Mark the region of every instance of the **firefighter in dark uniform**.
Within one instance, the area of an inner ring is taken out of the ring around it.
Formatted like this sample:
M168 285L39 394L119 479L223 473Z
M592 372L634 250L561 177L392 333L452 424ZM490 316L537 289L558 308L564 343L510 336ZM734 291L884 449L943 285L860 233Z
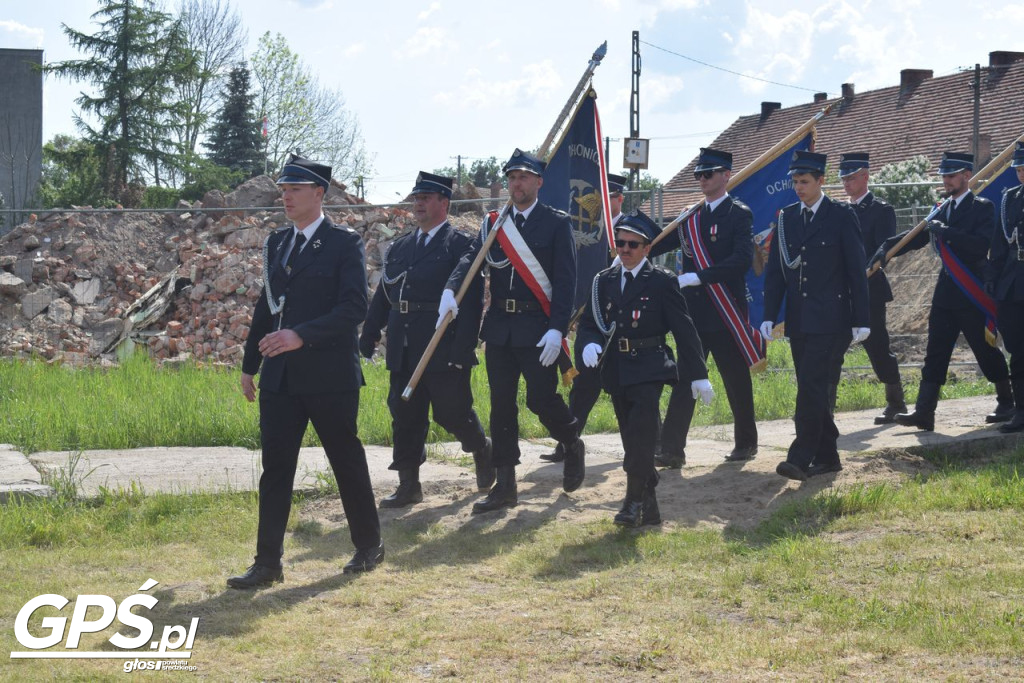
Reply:
M694 173L706 200L699 217L700 235L712 264L702 270L696 263L692 247L684 235L684 224L651 248L653 257L682 247L682 272L677 279L688 306L689 313L698 331L705 356L712 354L720 371L734 420L734 448L725 460L736 462L753 459L758 451L751 374L746 361L716 306L706 285L717 283L724 285L731 295L737 311L744 321L748 319L745 274L751 268L754 247L752 231L753 216L749 207L726 193L726 186L731 176L732 153L702 147ZM678 384L672 391L661 433L661 453L655 460L661 466L677 468L685 464L685 446L696 403L691 393Z
M897 356L891 351L886 319L886 304L893 300L892 290L884 271L879 269L868 279L871 334L863 345L876 376L885 387L886 406L882 413L874 418L875 425L895 423L895 414L907 412ZM894 208L868 191L869 171L869 153L858 152L842 154L840 158L839 177L858 217L865 253L873 255L884 241L896 234L896 216Z
M322 204L331 176L331 167L292 156L276 181L282 192L284 212L294 225L271 234L264 244L264 287L256 304L244 352L241 383L246 400L256 400L255 373L260 372L259 391L262 473L259 483L259 522L255 562L245 574L227 579L231 588L255 588L283 580L281 558L300 446L308 424L312 422L335 476L356 553L344 569L345 573L373 570L385 556L365 452L356 431L360 388L364 384L357 347L357 329L367 311L364 243L352 229L335 226L323 215Z
M599 373L594 368L589 368L581 361L580 354L583 347L576 345L574 351L574 365L579 374L575 375L569 394L568 403L570 411L577 420L579 432L582 434L590 413L600 396L601 386ZM623 216L621 211L624 200L624 191L627 181L626 176L607 174L609 198L611 209L611 224L613 228ZM540 459L550 462L562 462L564 458L564 446L559 442L553 453L540 455Z
M805 151L795 151L788 170L799 202L784 207L780 213L766 268L765 295L765 319L761 327L762 336L770 340L784 299L786 303L785 327L790 340L797 383L797 393L794 420L796 436L789 448L786 460L776 467L777 474L803 482L808 477L842 470L837 447L838 432L829 402L829 387L851 341L862 341L870 335L868 293L864 253L857 216L847 204L833 201L822 192L826 162L826 155Z
M1007 366L1002 352L987 342L985 336L985 315L967 297L946 267L942 267L933 295L928 320L928 337L921 381L914 410L896 416L898 423L928 431L934 430L934 417L942 385L946 382L949 363L959 335L963 333L985 377L996 385L997 393L997 409L985 418L988 423L1009 421L1015 413ZM936 249L945 248L977 279L983 283L988 270L987 254L996 229L995 208L992 202L974 195L968 187L973 171L973 154L944 152L938 171L942 178L944 192L948 199L934 212L925 229L912 239L896 256L933 244ZM902 233L888 239L876 252L869 265L878 262L884 267L886 254L907 233Z
M526 407L537 415L552 437L565 446L563 489L570 493L581 486L585 472L585 446L579 436L578 423L558 393L558 361L573 310L576 287L576 251L569 215L538 202L537 197L545 164L535 156L517 149L503 169L508 181L511 205L506 225L515 226L510 230L491 224L497 216L487 216L472 251L466 254L452 273L438 309L440 322L449 313L458 314L455 296L486 237L486 232L502 228L485 257L490 273L490 301L479 336L485 343L485 359L491 402L490 427L497 481L487 496L473 505L473 513L483 513L517 505L515 469L520 460L517 396L521 376L526 382Z
M1006 191L1003 196L1000 208L999 227L994 233L991 244L990 257L994 281L990 288L996 301L998 325L1006 349L1010 356L1010 379L1016 409L1011 420L999 428L1001 432L1008 433L1024 431L1024 233L1024 153L1024 143L1018 142L1011 163L1021 184Z
M654 461L661 395L664 384L684 384L695 399L698 395L708 404L713 398L700 341L673 272L653 266L648 259L651 242L661 230L645 215L639 212L621 219L616 229L616 248L621 262L601 272L594 279L592 294L580 323L576 344L581 350L582 361L589 367L599 368L603 387L611 396L624 449L624 469L627 475L627 489L623 506L614 519L615 524L630 527L661 523L655 492L658 479ZM666 341L666 335L672 332L678 352L678 366Z
M472 367L477 364L475 351L482 312L483 292L483 273L476 275L461 304L460 315L446 330L409 400L401 396L435 331L436 314L442 292L451 273L463 255L472 249L472 238L456 231L447 220L454 179L421 171L412 190L413 213L418 229L393 241L386 255L380 283L373 296L360 338L360 353L371 359L384 327L388 330L386 361L390 374L388 405L392 417L393 439L393 461L390 469L399 471L399 488L379 503L382 508L401 508L423 500L418 468L426 457L425 445L431 409L434 421L460 440L463 451L473 453L478 487L487 490L495 481L489 442L474 410L470 381Z

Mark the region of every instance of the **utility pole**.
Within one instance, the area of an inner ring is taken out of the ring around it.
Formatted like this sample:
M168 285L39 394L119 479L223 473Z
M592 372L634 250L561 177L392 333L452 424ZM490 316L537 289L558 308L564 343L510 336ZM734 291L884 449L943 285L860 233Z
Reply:
M976 63L974 75L974 79L972 83L973 97L973 116L972 139L972 152L974 160L975 168L980 168L986 160L980 159L980 110L981 88L981 69L980 64Z
M639 31L632 31L632 86L630 104L630 138L635 139L639 137L640 133L639 110L639 90L641 66ZM632 190L636 187L639 173L638 169L632 168L629 175L629 186Z
M606 168L610 163L610 137L606 135L605 142L605 160Z

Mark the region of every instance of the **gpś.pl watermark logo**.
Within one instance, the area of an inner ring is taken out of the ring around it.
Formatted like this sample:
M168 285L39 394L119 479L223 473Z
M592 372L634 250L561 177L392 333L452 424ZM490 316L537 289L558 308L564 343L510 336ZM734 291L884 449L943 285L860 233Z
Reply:
M188 664L199 621L198 617L193 618L187 628L182 625L165 625L159 639L153 639L154 625L148 617L132 612L133 608L140 607L151 611L159 600L146 592L159 583L149 578L139 589L137 594L129 596L118 605L109 595L78 595L70 619L65 616L43 616L39 627L42 633L36 634L30 630L29 623L35 613L42 608L54 608L60 613L71 601L61 595L45 594L34 597L21 608L15 621L15 635L18 642L28 651L11 651L11 659L124 659L124 672L151 670L193 670L197 667ZM107 640L116 650L78 651L82 634L104 631L116 618L121 625L139 630L138 636L126 636L119 631ZM64 642L64 649L46 650ZM90 618L90 608L98 609L99 613ZM151 652L140 650L148 645Z

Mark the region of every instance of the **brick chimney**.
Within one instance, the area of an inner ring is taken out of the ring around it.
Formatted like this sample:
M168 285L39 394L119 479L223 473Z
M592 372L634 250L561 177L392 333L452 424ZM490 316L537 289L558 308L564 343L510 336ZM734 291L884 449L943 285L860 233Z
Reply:
M922 69L903 69L900 73L900 96L903 97L908 95L919 85L924 81L933 77L933 71Z
M827 93L821 92L814 94L813 102L816 104L823 102L827 99Z
M853 101L854 97L854 83L844 83L841 87L842 96L844 103L848 103Z
M774 111L781 109L781 103L777 102L766 102L764 100L761 104L761 109L760 120L763 121L767 119Z
M1024 53L1020 52L1006 51L994 51L989 53L990 62L989 66L994 68L1007 67L1019 61L1024 61Z

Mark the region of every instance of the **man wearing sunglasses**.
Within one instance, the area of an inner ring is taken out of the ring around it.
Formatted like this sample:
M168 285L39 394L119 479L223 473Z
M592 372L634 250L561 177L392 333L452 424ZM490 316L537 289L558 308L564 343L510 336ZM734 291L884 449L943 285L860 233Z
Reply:
M799 150L794 153L789 169L792 185L800 201L784 207L780 214L766 267L764 321L761 327L763 338L770 339L784 299L786 303L785 323L790 342L797 383L797 394L794 418L795 438L789 448L786 460L777 466L776 473L801 482L812 476L836 472L842 470L837 447L838 433L829 400L829 387L851 341L863 341L869 337L869 310L865 258L857 216L847 204L833 201L822 192L827 158L824 154Z
M677 278L695 326L698 330L705 357L713 355L722 377L734 421L734 448L725 460L733 462L747 461L755 457L758 437L754 412L752 385L749 367L719 305L729 306L742 321L748 319L745 275L751 266L754 246L752 232L753 215L749 208L726 192L732 166L732 153L702 147L694 173L705 199L699 214L696 238L700 244L694 244L683 225L652 248L652 257L682 248L682 272ZM690 392L677 387L672 391L661 434L661 454L655 458L659 466L678 468L685 464L685 446L696 403ZM707 287L716 283L723 285L730 301L716 302L711 299L718 294ZM710 263L705 269L698 267L694 248L699 249Z
M611 396L624 449L623 467L628 478L624 505L614 519L615 524L628 527L659 524L661 520L655 493L658 478L654 458L660 410L660 395L665 384L685 383L694 397L699 396L708 404L713 397L699 338L691 320L675 277L670 271L652 266L648 259L651 242L660 231L659 227L640 211L621 220L617 226L615 244L620 263L600 272L594 279L591 298L580 322L576 344L587 367L600 369L602 385ZM674 361L665 336L671 332L676 343L678 360Z

